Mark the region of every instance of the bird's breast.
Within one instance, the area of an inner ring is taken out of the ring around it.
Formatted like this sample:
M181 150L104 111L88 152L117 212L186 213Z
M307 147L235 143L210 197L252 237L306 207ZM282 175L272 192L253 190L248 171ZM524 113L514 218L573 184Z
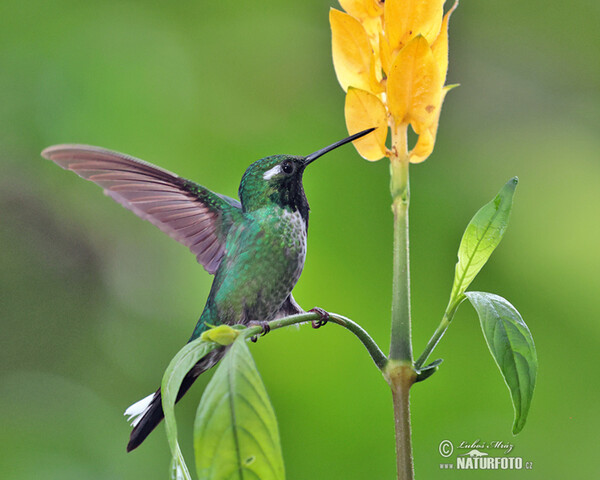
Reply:
M266 209L249 213L246 222L235 227L228 237L226 253L217 275L219 287L215 295L215 300L220 313L235 323L250 320L267 320L273 317L294 287L302 272L306 255L306 225L300 214L283 209Z
M291 212L285 209L279 209L273 213L268 213L263 216L260 223L260 231L263 236L264 250L266 254L263 259L265 270L269 271L284 285L291 290L299 278L305 263L307 243L306 225L299 212Z

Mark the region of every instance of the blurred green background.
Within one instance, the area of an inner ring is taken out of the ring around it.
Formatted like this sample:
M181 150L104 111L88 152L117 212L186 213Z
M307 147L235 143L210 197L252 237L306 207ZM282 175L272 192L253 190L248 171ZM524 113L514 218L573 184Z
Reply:
M329 1L270 2L2 1L0 5L0 319L0 477L7 479L119 479L168 477L169 452L162 425L137 452L124 453L130 429L122 415L126 407L155 389L169 361L187 339L203 307L211 279L184 247L102 195L99 188L39 157L44 146L65 142L89 143L129 153L232 196L246 167L254 160L273 153L306 154L345 136L342 95L330 60ZM503 441L515 444L512 454L534 462L532 471L519 473L526 478L591 478L597 474L599 313L600 60L598 52L599 4L591 1L463 1L451 20L449 82L462 84L446 98L435 152L426 163L412 167L411 251L414 349L419 353L441 317L448 298L459 239L468 220L514 174L521 178L506 238L471 288L500 293L518 307L535 337L541 368L528 423L519 437L511 436L512 410L509 395L484 342L475 313L466 303L433 356L446 359L438 374L412 391L414 453L418 478L460 478L459 472L440 470L440 441ZM358 341L341 328L331 324L317 332L307 327L274 332L251 347L277 413L289 479L392 479L395 471L391 397L387 386ZM294 296L306 309L317 305L356 319L388 350L391 290L391 219L387 162L367 163L349 146L324 157L305 175L305 188L312 208L308 259ZM177 408L182 445L191 466L191 424L207 374ZM478 472L472 478L514 478L511 472Z

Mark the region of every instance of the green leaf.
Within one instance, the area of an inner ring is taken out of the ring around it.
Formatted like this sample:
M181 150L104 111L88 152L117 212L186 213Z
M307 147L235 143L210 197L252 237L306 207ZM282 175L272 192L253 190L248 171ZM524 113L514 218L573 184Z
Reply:
M459 248L454 281L450 303L452 305L461 298L464 292L487 261L500 242L507 227L512 206L513 198L518 181L518 177L512 177L504 186L493 200L482 207L472 218L463 235Z
M197 473L200 480L249 479L269 480L285 478L284 466L275 414L266 391L244 338L240 336L233 344L206 388L197 411L194 429L194 447L196 459Z
M528 328L518 311L505 299L497 295L484 292L467 292L466 295L474 307L478 314L485 339L492 355L497 364L510 391L515 413L513 428L513 434L519 433L524 427L530 406L536 382L538 363L536 351L532 336Z
M172 455L171 478L176 479L191 479L190 475L179 446L177 438L177 428L174 410L175 403L180 386L185 376L196 363L204 356L220 346L213 342L208 342L198 338L184 346L171 361L163 376L161 387L162 403L165 419L165 426L168 440Z

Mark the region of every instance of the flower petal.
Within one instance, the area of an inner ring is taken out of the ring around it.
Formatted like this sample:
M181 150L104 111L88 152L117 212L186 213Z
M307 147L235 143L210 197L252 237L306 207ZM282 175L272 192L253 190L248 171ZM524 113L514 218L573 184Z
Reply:
M404 123L420 124L425 129L434 122L439 114L442 85L441 76L436 64L432 51L425 37L419 35L409 42L399 53L393 63L387 82L387 95L389 109L397 124Z
M353 142L359 154L367 160L374 161L386 156L386 149L385 144L388 130L387 123L387 116L385 107L378 97L367 91L350 87L347 92L345 104L345 115L348 132L357 132L368 128L377 127L373 133Z
M403 0L385 0L384 13L385 31L389 41L392 50L400 49L405 45L414 37L418 35L423 35L430 44L436 39L440 31L442 21L444 0L415 0L411 1Z
M330 22L332 33L332 53L335 70L339 83L345 91L351 86L368 90L374 82L372 78L373 72L373 52L366 31L357 19L339 10L330 9Z

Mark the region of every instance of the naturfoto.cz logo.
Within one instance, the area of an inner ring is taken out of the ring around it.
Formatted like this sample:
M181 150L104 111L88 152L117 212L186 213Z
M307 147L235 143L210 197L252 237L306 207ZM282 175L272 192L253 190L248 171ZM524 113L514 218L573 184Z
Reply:
M505 442L498 441L488 442L484 442L477 440L473 442L460 442L456 449L459 450L465 450L465 453L457 452L454 463L441 463L439 468L444 469L469 470L520 470L522 469L531 470L533 466L532 461L523 461L522 457L507 456L513 449L515 445ZM439 445L438 450L441 456L445 458L451 457L455 451L455 446L450 440L442 440ZM501 452L506 456L495 456ZM487 450L495 450L491 454Z

